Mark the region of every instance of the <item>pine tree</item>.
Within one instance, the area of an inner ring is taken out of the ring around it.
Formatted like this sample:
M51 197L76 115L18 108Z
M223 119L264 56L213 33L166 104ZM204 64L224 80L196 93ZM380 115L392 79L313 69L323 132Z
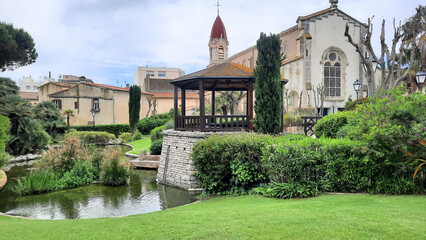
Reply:
M254 121L255 130L256 132L276 134L282 131L281 127L282 103L282 95L280 71L282 61L281 48L280 50L281 41L278 35L272 34L267 37L265 33L261 33L259 40L257 42L258 57L254 71L255 81L255 104L254 109L256 114Z
M136 125L138 122L140 118L140 108L141 92L141 88L138 86L134 85L130 87L129 94L129 105L128 103L129 109L129 122L132 133L132 137L134 134L136 129Z

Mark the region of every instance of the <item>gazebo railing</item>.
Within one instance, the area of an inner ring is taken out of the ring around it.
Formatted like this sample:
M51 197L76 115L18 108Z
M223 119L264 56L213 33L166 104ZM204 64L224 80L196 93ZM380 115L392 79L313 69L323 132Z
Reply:
M178 116L176 119L176 130L197 131L236 131L249 130L250 126L250 120L249 122L250 117L247 115L241 115L213 116L205 116L202 118L199 116Z

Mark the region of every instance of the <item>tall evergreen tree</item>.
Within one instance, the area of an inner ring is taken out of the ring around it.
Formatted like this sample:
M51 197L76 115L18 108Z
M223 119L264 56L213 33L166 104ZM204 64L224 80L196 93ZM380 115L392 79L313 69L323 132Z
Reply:
M129 96L129 104L128 102L129 110L129 123L132 131L132 135L134 135L136 129L136 125L140 118L140 108L141 92L141 88L138 86L134 85L130 87Z
M255 131L258 132L265 133L276 134L282 131L281 127L282 103L282 94L280 72L280 67L282 62L281 45L281 41L278 35L272 34L267 37L265 33L261 33L259 40L257 42L258 57L256 63L257 65L254 70L255 82L255 104L254 109L256 114L254 120Z

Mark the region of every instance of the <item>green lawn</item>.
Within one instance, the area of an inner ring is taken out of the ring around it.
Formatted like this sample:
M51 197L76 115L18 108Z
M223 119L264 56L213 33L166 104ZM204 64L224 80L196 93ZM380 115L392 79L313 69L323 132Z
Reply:
M426 196L350 195L323 195L315 198L287 200L268 198L257 195L235 197L233 196L220 197L168 210L119 218L88 219L80 220L30 220L0 216L0 239L177 239L426 239L426 210L425 206Z
M151 145L151 141L150 136L145 136L145 137L139 140L138 140L131 142L127 143L131 145L134 147L134 150L130 151L129 153L135 154L139 155L142 149L145 149L149 154L150 150L149 149Z

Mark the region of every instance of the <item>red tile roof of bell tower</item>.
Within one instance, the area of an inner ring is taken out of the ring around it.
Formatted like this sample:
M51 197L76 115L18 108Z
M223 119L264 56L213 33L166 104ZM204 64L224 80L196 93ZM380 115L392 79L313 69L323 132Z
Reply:
M218 15L213 25L211 32L210 39L217 38L222 38L227 39L226 30L224 25L219 15Z

